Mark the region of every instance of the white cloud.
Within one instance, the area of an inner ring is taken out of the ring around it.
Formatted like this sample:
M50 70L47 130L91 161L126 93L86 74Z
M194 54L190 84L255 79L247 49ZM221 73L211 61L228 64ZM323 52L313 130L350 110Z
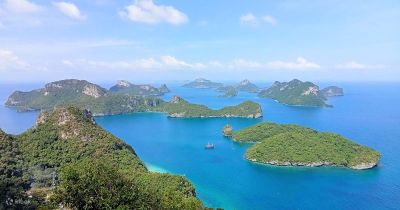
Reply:
M53 2L52 4L61 12L67 16L74 19L78 20L82 20L86 19L86 16L82 15L81 11L80 10L77 6L72 3L64 2Z
M24 69L28 67L28 64L21 59L11 51L5 50L0 50L0 72L1 70L20 69Z
M277 21L274 17L267 15L262 18L266 23L272 24L270 25L276 25L277 23Z
M240 18L240 22L242 25L257 26L264 22L265 23L272 25L276 25L278 23L276 19L273 17L269 15L266 15L262 17L258 17L256 16L252 13L248 13L246 14L241 16Z
M321 66L316 63L308 61L304 58L302 57L298 57L296 61L296 62L275 61L267 63L267 66L272 69L286 69L293 70L312 69L317 69Z
M255 69L265 67L263 64L255 61L251 61L243 59L235 59L232 63L228 65L229 68L242 69Z
M247 13L249 14L242 15L240 18L240 23L243 25L253 25L253 26L258 24L258 18L251 13Z
M350 61L344 64L340 64L336 66L337 68L342 69L358 70L367 69L375 69L384 68L384 66L382 65L372 65L362 64L358 62L354 61Z
M179 25L184 24L188 22L188 18L186 14L182 12L171 6L157 5L151 0L136 0L134 4L127 6L124 10L119 12L120 16L125 17L132 21L137 22L149 24L157 24L163 22L175 25Z
M42 7L28 0L5 0L4 4L4 8L8 11L18 13L34 13L38 12L42 10Z
M71 68L102 70L133 70L131 71L140 70L187 70L202 69L207 67L207 65L198 62L196 63L191 63L181 60L169 55L165 55L158 58L146 58L138 59L130 61L104 61L94 60L80 59L72 61L73 60L62 60L61 63L65 66Z

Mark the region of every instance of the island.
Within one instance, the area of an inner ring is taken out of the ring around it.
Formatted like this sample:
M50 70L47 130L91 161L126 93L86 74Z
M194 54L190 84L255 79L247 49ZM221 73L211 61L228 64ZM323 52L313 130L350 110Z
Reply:
M267 122L263 122L247 128L236 131L232 131L232 126L226 125L223 129L223 135L237 142L245 142L254 144L246 151L246 159L253 162L267 164L282 166L308 166L312 167L321 166L338 166L347 167L353 169L367 169L375 167L378 163L380 159L380 153L368 147L360 145L345 138L335 133L319 132L312 129L296 125L283 125Z
M132 112L142 112L149 111L164 101L154 96L143 96L133 95L129 93L122 93L117 90L117 87L111 89L115 91L109 91L97 85L84 80L68 79L49 83L45 85L45 87L27 92L17 91L11 94L6 102L6 106L14 108L20 111L47 110L51 110L57 107L74 106L83 109L88 109L95 115L111 115ZM120 83L120 86L129 84Z
M158 89L162 94L170 93L171 92L169 88L168 88L166 84L162 84Z
M220 97L229 98L237 96L238 92L236 88L233 86L223 86L216 89L216 91L223 93L220 96Z
M284 104L289 105L302 106L321 107L325 107L330 106L325 103L326 99L324 95L320 91L318 86L311 82L303 82L297 79L295 79L289 82L280 82L276 81L271 87L261 90L258 96L264 98L270 98Z
M259 88L254 84L249 81L249 80L246 79L242 81L236 86L236 88L238 91L242 91L251 93L255 93L259 92Z
M164 88L161 90L150 85L135 85L125 80L119 80L116 85L112 86L109 90L111 92L128 94L134 96L160 96L167 92L164 91L169 91L167 87L165 85L160 87L160 88Z
M183 85L183 87L192 88L206 89L211 88L218 88L223 86L223 84L221 83L213 82L209 80L202 78L198 78L191 82Z
M194 104L190 103L178 96L174 96L169 103L163 103L159 106L154 108L153 110L167 113L168 117L179 118L203 118L220 117L229 118L233 117L238 118L258 118L262 117L262 110L260 105L256 103L250 101L246 101L239 104L235 106L228 106L218 110L214 110L207 107L208 106Z
M327 87L321 90L321 93L326 97L343 96L344 96L344 92L342 88L335 86L331 86Z
M46 110L51 110L58 107L63 107L74 106L83 109L89 110L96 116L111 115L135 112L163 112L172 117L236 117L257 118L262 116L261 108L259 104L248 101L235 106L226 107L219 110L212 110L207 107L202 105L192 104L177 96L173 97L172 102L167 102L155 96L141 96L130 93L125 93L123 86L130 86L130 83L120 81L118 86L109 91L95 84L82 80L77 80L71 79L58 81L47 84L43 88L26 92L16 91L7 99L6 106L15 108L19 111Z
M182 176L149 172L132 147L98 126L89 111L71 107L66 108L58 108L50 112L42 112L38 118L34 127L19 135L13 136L7 134L0 130L0 171L5 172L0 174L0 203L6 209L18 206L18 209L57 209L61 206L71 209L205 209L202 203L196 196L195 188L187 179Z

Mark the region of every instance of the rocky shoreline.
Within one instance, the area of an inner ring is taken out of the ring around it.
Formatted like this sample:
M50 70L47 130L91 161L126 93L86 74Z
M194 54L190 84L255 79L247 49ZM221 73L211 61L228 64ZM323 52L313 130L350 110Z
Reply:
M252 162L277 166L296 166L313 167L332 166L341 166L357 170L361 170L370 169L375 167L379 164L377 163L363 163L353 166L349 166L339 165L333 164L329 162L323 161L309 163L293 162L283 161L285 162L273 160L271 161L259 161L256 159L251 159L245 158L248 160Z

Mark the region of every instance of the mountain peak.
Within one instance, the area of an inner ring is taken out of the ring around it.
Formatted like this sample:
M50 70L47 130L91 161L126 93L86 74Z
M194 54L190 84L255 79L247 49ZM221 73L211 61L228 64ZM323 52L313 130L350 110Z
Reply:
M118 86L123 87L130 87L132 85L129 81L125 80L118 80L117 83Z
M246 80L241 81L240 84L241 85L247 85L251 83L248 79L244 79Z
M77 123L77 121L81 121L83 120L87 121L94 122L94 119L92 113L88 110L82 110L78 108L74 107L63 107L59 108L56 108L52 111L46 112L42 112L36 122L36 126L49 121L58 125L64 125L68 123Z

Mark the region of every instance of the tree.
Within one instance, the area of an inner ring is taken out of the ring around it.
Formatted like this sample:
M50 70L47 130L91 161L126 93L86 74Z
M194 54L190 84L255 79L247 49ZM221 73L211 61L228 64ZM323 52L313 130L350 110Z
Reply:
M74 209L134 209L137 204L137 189L131 180L117 169L112 162L106 159L95 160L93 159L85 159L85 160L72 164L64 168L61 172L61 181L55 190L52 198L55 203L64 205Z
M21 167L22 157L20 153L17 141L0 130L0 196L0 209L19 209L24 207L28 203L28 198L26 192L30 188L30 183L27 177L25 176Z

